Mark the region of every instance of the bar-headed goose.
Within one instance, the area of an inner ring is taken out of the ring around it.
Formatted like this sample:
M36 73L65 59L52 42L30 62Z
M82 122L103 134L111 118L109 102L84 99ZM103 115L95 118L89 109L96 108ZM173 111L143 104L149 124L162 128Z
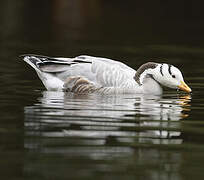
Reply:
M120 62L105 58L94 57L90 56L80 56L73 58L55 58L51 57L28 54L23 56L24 61L31 65L36 71L39 77L42 81L47 90L59 91L61 90L68 91L81 94L93 93L108 94L134 94L138 93L151 94L157 95L162 94L162 89L161 85L171 88L175 89L179 89L187 92L191 92L191 89L184 82L182 74L179 69L171 65L163 63L163 64L152 62L146 63L139 67L137 71Z

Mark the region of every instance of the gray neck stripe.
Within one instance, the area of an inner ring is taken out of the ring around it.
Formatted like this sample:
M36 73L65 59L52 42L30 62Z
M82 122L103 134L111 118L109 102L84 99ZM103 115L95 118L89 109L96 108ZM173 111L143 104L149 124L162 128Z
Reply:
M158 64L153 62L149 62L147 63L146 63L139 67L139 68L136 73L134 77L135 81L140 85L142 85L140 81L140 77L143 72L148 69L152 69L156 68Z

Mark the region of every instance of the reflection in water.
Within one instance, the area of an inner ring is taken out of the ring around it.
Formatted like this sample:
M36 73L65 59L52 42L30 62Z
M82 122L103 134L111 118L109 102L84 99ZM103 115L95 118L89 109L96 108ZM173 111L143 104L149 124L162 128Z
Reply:
M34 152L42 153L50 158L49 154L59 154L64 156L75 163L77 159L80 159L78 166L80 166L79 174L85 172L105 172L110 171L111 173L123 171L129 166L133 166L126 178L128 178L132 172L138 172L137 168L141 166L148 166L157 167L162 156L166 162L164 167L158 166L162 171L156 171L144 168L143 176L153 179L171 179L180 175L173 173L170 177L168 171L175 171L178 167L182 160L179 154L171 152L167 157L165 153L153 148L148 149L144 149L144 145L165 145L182 144L181 129L181 125L180 120L188 116L189 104L191 100L190 96L177 97L170 95L165 97L153 96L130 95L116 96L86 95L82 95L66 94L62 92L53 92L43 91L43 97L39 99L39 103L25 108L25 139L24 144L25 148ZM34 171L41 172L41 166L39 167L34 164L27 163L24 171L30 173ZM48 174L58 168L56 165L48 168ZM85 158L91 169L81 164ZM68 167L69 171L72 171L72 167ZM95 163L100 159L101 163ZM50 165L47 161L45 166ZM167 172L162 170L168 168Z
M66 136L73 137L86 137L95 139L98 138L106 138L110 136L113 136L117 138L123 138L130 142L136 140L131 137L137 137L139 142L164 143L181 143L181 140L174 137L180 137L180 123L177 121L187 116L188 116L188 103L190 100L190 95L176 98L162 98L158 96L131 96L133 95L113 96L85 95L64 94L63 92L53 92L45 91L41 99L39 104L25 108L25 122L26 134L34 134L38 136L51 137L62 137ZM171 138L174 139L170 142ZM162 139L166 141L161 141Z

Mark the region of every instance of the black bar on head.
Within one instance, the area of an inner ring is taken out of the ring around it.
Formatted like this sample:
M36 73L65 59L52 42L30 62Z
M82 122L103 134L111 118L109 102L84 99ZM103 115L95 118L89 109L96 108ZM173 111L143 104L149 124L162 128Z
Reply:
M160 67L160 72L163 77L164 75L162 69L163 71L163 63Z
M168 71L170 75L172 75L171 68L172 65L168 64Z

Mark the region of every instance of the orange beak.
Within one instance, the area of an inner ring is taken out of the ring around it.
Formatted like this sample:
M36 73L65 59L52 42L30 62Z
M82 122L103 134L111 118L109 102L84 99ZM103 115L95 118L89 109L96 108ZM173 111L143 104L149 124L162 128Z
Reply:
M178 87L179 89L189 93L192 91L190 87L183 81L181 81L181 83Z

